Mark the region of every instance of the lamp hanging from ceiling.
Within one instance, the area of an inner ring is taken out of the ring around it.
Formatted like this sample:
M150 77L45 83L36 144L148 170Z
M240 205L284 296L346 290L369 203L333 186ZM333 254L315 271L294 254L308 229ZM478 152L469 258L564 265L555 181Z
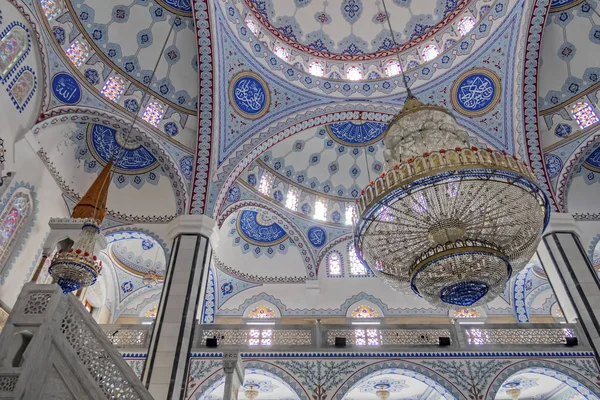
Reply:
M101 227L106 211L106 206L108 191L112 177L113 160L125 156L125 148L121 148L121 154L113 154L84 196L75 207L71 217L75 219L81 219L83 224L82 231L74 242L72 247L66 251L62 249L57 252L48 268L48 272L62 289L65 294L93 285L102 271L102 263L94 253L97 240L101 232ZM144 284L153 285L157 283L160 277L153 271L149 271L143 278ZM125 143L129 142L131 132L140 113L136 113L125 138ZM159 54L163 54L175 25L171 24L170 30ZM161 58L159 55L156 62L149 81L152 82ZM148 84L143 89L143 94L141 100L142 105L148 93Z
M549 220L550 206L532 171L525 163L506 153L472 146L466 131L462 130L451 113L445 108L421 103L411 92L398 54L407 99L402 109L390 122L384 134L386 171L362 191L357 204L354 231L354 244L362 261L381 279L397 291L412 291L436 307L449 308L473 307L488 303L502 293L509 278L524 267L533 255ZM391 36L397 48L386 6L383 1Z

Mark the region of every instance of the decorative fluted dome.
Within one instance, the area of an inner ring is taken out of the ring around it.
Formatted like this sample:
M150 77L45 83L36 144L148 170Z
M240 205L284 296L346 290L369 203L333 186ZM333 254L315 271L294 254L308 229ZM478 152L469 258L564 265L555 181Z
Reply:
M450 112L444 108L424 104L410 96L403 109L390 123L385 133L387 171L364 189L357 204L357 222L355 228L355 245L361 258L375 274L396 290L405 291L409 288L435 306L453 308L478 306L489 302L499 295L512 274L522 269L533 255L549 218L549 205L532 172L524 163L503 152L471 147L467 132L461 129Z

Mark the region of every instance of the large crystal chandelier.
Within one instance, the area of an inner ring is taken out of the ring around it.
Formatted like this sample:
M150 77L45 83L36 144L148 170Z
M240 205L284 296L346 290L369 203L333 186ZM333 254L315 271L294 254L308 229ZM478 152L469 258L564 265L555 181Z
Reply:
M461 129L450 112L442 107L423 104L414 97L406 85L408 97L402 110L390 123L384 135L386 171L363 190L357 204L357 219L354 231L355 246L361 258L375 274L396 290L404 291L409 288L434 306L446 308L472 307L488 303L502 293L510 276L524 267L533 255L549 218L549 203L528 166L514 157L503 152L471 146L467 132Z
M61 249L52 260L48 270L49 274L55 279L57 284L61 287L65 294L94 284L102 269L102 262L98 260L95 251L96 244L100 231L100 227L106 211L106 204L113 162L109 161L80 201L73 210L72 218L81 220L83 225L82 231L71 248L65 251Z

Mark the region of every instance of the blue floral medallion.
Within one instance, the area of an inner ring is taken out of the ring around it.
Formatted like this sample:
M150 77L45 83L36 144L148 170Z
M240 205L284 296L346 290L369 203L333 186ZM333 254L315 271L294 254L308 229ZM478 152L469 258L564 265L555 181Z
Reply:
M78 103L81 99L82 94L81 89L77 81L70 75L66 73L59 73L53 76L51 86L52 90L55 97L62 103L72 105Z
M239 214L237 220L237 230L240 236L249 243L259 246L271 246L284 242L288 237L287 232L277 223L266 218L263 214L250 210L242 210Z
M311 227L308 231L308 238L312 245L318 248L318 247L322 247L326 242L327 236L325 230L319 227L315 226Z
M547 154L544 156L546 165L546 169L550 178L554 178L558 176L562 168L563 164L562 160L557 156L553 154Z
M486 69L480 68L474 68L461 75L455 82L452 87L451 101L455 109L462 114L470 117L481 116L492 110L500 100L501 90L500 80L496 74Z
M361 124L356 124L349 121L343 122L335 122L326 126L326 130L333 139L342 144L350 146L365 146L376 142L382 139L384 131L387 127L387 123L375 122L365 122Z
M107 162L112 158L115 163L115 167L118 172L124 174L139 174L151 171L158 166L157 160L149 150L127 137L123 132L119 132L106 126L97 124L90 124L88 127L87 138L88 146L95 158L103 163Z
M229 88L229 99L231 104L236 112L243 117L249 119L256 119L261 117L267 113L270 105L270 95L268 87L265 81L259 76L252 72L241 72L234 77L230 83Z

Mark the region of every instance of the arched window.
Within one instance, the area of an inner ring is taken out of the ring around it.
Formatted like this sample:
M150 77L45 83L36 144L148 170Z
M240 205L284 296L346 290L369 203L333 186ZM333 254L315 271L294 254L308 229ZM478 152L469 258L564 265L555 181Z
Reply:
M0 76L5 77L25 54L29 45L28 35L26 30L22 27L18 25L14 25L0 40Z
M74 40L66 50L66 53L68 57L74 65L78 68L88 59L89 55L89 47L87 43L78 40Z
M379 317L379 313L373 308L367 305L363 304L353 310L352 314L352 318L377 318Z
M362 263L358 257L354 244L351 243L348 248L348 256L350 267L350 276L367 276L369 271L367 269Z
M355 214L355 208L354 204L347 204L346 206L345 219L345 224L348 225L352 225Z
M315 203L315 208L314 219L322 221L326 221L327 217L327 211L328 207L327 203L324 199L318 198Z
M289 62L290 55L289 51L284 47L282 46L276 46L274 50L275 54L281 59L287 62L288 60Z
M259 186L259 192L266 196L269 196L273 183L274 178L273 175L267 172L264 172L261 178L261 180Z
M436 45L429 44L431 45L426 45L423 49L421 54L422 58L425 62L431 61L439 55L439 50Z
M125 87L125 82L121 77L115 76L111 76L106 80L101 92L105 97L114 102L118 101L124 91Z
M158 125L163 116L163 107L160 103L156 102L150 102L147 106L142 117L146 121L156 128Z
M265 305L259 305L251 310L249 314L248 313L248 318L255 319L270 319L275 318L275 313L272 309Z
M385 69L385 73L387 77L392 77L397 75L401 73L401 67L399 62L394 60L391 60L386 64Z
M474 19L473 18L469 16L465 16L460 19L457 28L458 31L461 36L464 36L475 27L476 23Z
M63 0L40 0L40 4L47 19L50 21L59 16L62 12L64 8Z
M480 318L481 314L476 310L471 308L463 308L465 309L455 310L454 313L454 317L457 318Z
M362 79L362 73L361 69L357 66L351 65L346 71L346 77L348 80L357 81Z
M327 276L332 277L343 277L343 271L341 254L336 251L331 251L327 257L327 266L326 264L327 272Z
M599 120L597 115L592 106L585 102L577 102L572 108L572 115L576 120L581 129L584 129L598 122Z
M259 32L259 27L255 21L250 18L247 18L245 22L250 31L256 36L258 36Z
M22 235L31 217L33 208L33 201L29 190L21 188L15 191L3 206L3 210L0 216L0 268L3 270L16 245L22 240Z
M314 76L321 77L324 75L324 69L323 65L319 62L318 61L314 61L310 63L309 68L309 73Z
M158 307L159 306L153 306L145 312L145 317L148 318L156 318Z
M291 210L293 211L297 211L298 205L298 201L299 191L296 187L290 186L286 198L286 207Z

